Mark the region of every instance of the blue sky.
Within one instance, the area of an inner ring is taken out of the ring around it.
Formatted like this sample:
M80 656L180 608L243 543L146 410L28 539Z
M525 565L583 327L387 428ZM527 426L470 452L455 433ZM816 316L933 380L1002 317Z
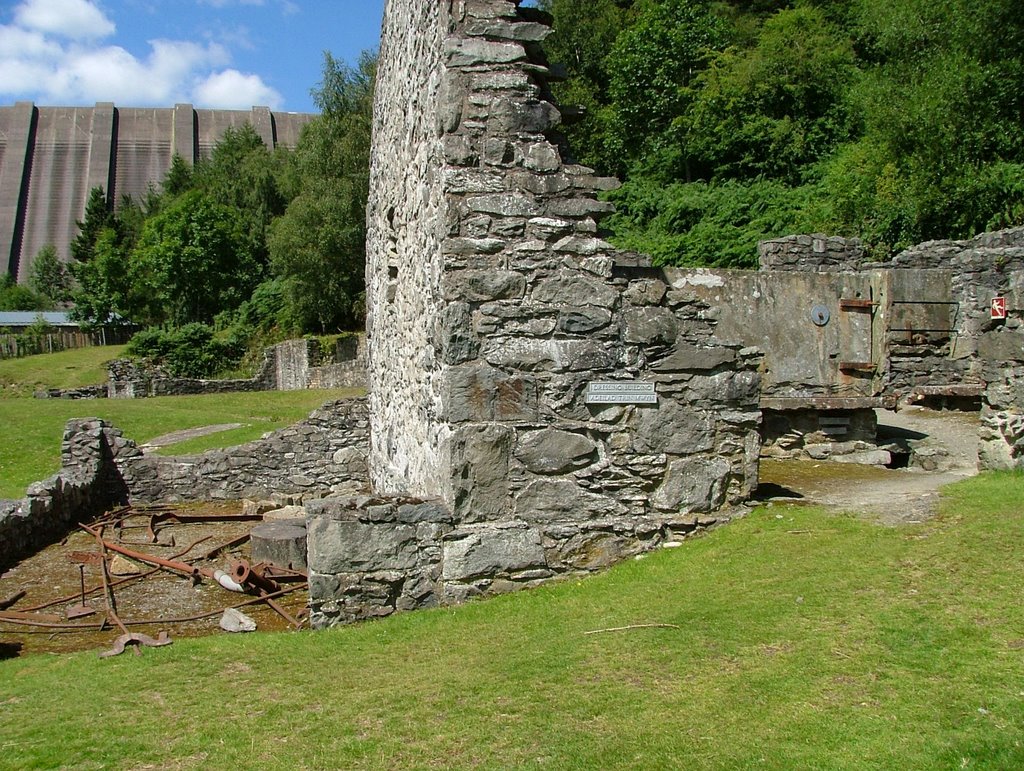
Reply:
M171 106L179 101L207 108L246 109L254 105L266 105L281 111L315 112L309 90L319 81L324 50L354 65L361 50L378 47L384 0L0 0L0 105L28 99L41 106L90 106L99 101L111 101L120 106Z

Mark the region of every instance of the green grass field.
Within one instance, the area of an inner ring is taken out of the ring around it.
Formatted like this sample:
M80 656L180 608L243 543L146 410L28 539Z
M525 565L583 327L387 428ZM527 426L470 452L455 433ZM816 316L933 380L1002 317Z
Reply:
M123 430L126 436L140 442L181 429L215 424L242 423L243 427L164 448L162 454L192 453L215 447L231 446L258 438L264 433L297 422L327 401L361 393L356 390L245 393L121 400L0 399L0 423L5 441L0 442L0 498L19 498L29 484L59 471L61 438L65 421L75 417L101 417Z
M0 663L0 768L144 769L529 768L576 769L1007 769L1024 767L1024 609L1019 592L1024 563L1024 476L998 473L950 487L942 516L926 524L892 528L811 508L770 507L700 538L619 566L606 574L450 609L411 613L329 632L210 637L106 661L93 654L30 656ZM648 623L677 626L588 634L592 630Z
M106 382L107 378L106 362L123 356L126 345L84 348L49 354L0 360L0 396L31 396L35 390L49 388L71 388L94 385Z
M240 423L242 427L162 448L162 454L183 454L236 445L259 438L264 433L295 423L329 400L362 394L360 389L313 391L245 393L129 400L89 400L33 399L30 395L39 388L67 388L100 383L106 381L106 362L123 354L124 346L107 346L0 361L0 394L0 423L3 440L0 444L0 498L20 498L28 485L59 471L61 437L66 420L79 417L101 417L123 430L126 436L140 443L180 429L219 424Z

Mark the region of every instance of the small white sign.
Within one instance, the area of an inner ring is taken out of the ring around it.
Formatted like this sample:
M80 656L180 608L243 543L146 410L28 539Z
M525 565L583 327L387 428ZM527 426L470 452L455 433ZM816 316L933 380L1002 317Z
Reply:
M632 382L597 382L589 383L585 397L585 404L658 404L658 399L655 383Z

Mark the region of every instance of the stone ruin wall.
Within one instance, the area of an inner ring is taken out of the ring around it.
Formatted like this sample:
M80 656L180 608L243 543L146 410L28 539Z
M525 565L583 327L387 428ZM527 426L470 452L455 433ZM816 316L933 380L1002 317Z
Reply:
M128 499L138 502L172 502L206 500L269 499L284 493L299 501L341 493L364 494L369 490L367 474L367 450L369 442L369 422L365 399L346 399L325 404L303 421L267 434L261 439L225 449L217 449L194 455L162 456L144 452L133 441L121 446L115 456L116 474Z
M132 445L119 430L94 417L68 421L63 435L61 449L61 471L48 479L31 484L22 500L0 500L0 573L20 559L65 536L70 528L104 512L125 498L112 460L121 449Z
M0 500L0 572L21 558L63 537L70 528L123 503L256 499L272 499L294 504L336 494L363 495L369 492L367 461L369 422L365 399L351 399L328 403L297 424L270 433L258 441L194 455L164 457L147 453L118 429L95 417L69 420L62 439L61 472L30 486L21 500Z
M706 304L675 289L666 274L600 240L596 219L612 209L595 195L618 184L563 159L555 129L561 117L547 90L548 67L538 44L550 33L548 16L507 0L455 0L428 7L410 0L390 0L385 15L373 158L368 271L371 402L371 474L380 498L358 500L335 496L311 503L309 511L312 622L324 625L532 585L556 575L597 569L728 517L720 508L747 500L757 479L759 351L712 339L715 323ZM655 384L657 404L587 404L588 386L596 381Z
M374 486L384 494L416 489L424 496L441 496L440 464L437 449L445 434L440 405L439 358L432 329L443 309L441 247L448 215L441 176L442 148L443 55L450 22L448 2L388 4L385 27L405 30L408 34L383 34L378 64L375 127L378 148L371 166L366 272L368 357L371 387L369 398L372 419L371 464Z
M109 380L104 393L90 392L88 397L131 398L210 394L236 392L285 391L311 389L363 388L367 385L366 341L363 334L339 337L332 351L323 351L318 340L305 338L285 341L264 349L263 364L254 376L246 379L202 379L175 377L159 365L127 359L116 359L108 365ZM81 398L72 390L47 393L49 398Z
M1024 298L1024 228L1012 228L958 241L929 241L910 248L884 263L866 261L859 240L797 235L761 244L761 268L785 277L789 272L862 274L883 271L890 295L885 306L884 376L878 387L879 393L949 401L980 399L982 409L978 465L984 469L1024 469ZM991 303L998 296L1006 299L1007 319L991 319Z

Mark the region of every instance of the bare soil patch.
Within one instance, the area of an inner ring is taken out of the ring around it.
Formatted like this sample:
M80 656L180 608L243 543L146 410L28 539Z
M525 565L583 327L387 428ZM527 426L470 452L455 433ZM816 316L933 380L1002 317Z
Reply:
M63 542L49 546L0 575L0 601L25 593L9 610L28 614L32 618L49 615L50 626L31 627L0 621L0 647L16 655L21 652L64 652L108 649L123 632L105 620L106 605L98 558L79 566L88 554L99 555L97 540L81 530L71 533ZM172 639L222 633L219 624L222 609L253 598L229 591L207 578L195 583L188 576L135 563L142 577L112 575L113 588L116 612L132 632L156 637L165 630ZM127 518L122 528L106 528L103 539L139 552L200 567L229 571L233 560L250 559L248 542L223 550L208 559L204 555L247 534L259 521L230 521L163 523L156 528L160 543L150 543L147 530L150 512ZM166 510L194 516L228 517L242 513L239 502L184 504ZM253 604L240 609L256 621L260 631L277 631L289 628L284 619L264 604ZM277 600L292 616L303 612L308 599L308 592L300 589ZM81 604L81 572L85 573L86 603L97 612L81 618L68 618L68 610ZM206 614L204 618L184 622L179 619Z
M788 500L833 507L874 518L884 524L893 525L922 521L934 515L941 488L945 485L977 474L978 415L972 413L936 411L910 406L897 413L879 410L879 432L881 439L898 439L908 443L919 453L932 454L939 461L941 470L927 471L917 468L894 469L810 460L763 460L761 465L762 498L768 500Z
M244 424L238 423L230 423L198 427L176 431L152 439L139 446L143 451L172 445L192 439L241 428Z

